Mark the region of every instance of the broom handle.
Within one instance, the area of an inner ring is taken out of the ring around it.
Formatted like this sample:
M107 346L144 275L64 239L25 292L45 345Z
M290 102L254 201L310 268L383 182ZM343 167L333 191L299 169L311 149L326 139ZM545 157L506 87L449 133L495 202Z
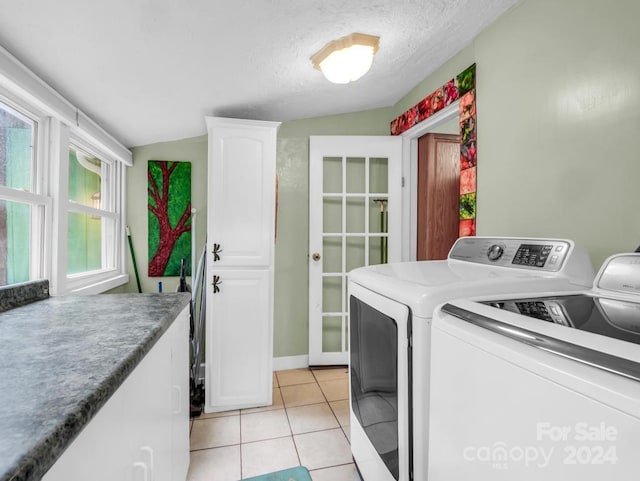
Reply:
M126 227L126 232L131 255L135 274L138 291L140 293L142 293L141 285L140 283L137 265L130 231L128 224Z

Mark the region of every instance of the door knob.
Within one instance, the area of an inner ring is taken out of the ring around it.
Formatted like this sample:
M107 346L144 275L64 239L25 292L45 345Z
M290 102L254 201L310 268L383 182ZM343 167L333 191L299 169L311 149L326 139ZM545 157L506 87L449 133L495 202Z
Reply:
M316 252L312 254L312 259L315 261L319 261L321 257L320 253Z

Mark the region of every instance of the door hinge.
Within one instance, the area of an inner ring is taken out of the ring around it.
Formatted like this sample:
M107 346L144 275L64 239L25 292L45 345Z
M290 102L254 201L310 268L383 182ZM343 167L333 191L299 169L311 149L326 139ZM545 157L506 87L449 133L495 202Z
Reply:
M402 176L401 181L401 187L405 187L405 178L406 177Z

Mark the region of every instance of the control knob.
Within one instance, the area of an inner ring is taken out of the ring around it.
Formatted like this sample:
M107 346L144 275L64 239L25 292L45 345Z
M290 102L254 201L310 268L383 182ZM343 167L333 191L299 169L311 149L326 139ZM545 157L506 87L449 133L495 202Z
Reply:
M504 247L498 244L494 244L488 249L487 253L487 257L492 261L496 261L503 255L504 251Z

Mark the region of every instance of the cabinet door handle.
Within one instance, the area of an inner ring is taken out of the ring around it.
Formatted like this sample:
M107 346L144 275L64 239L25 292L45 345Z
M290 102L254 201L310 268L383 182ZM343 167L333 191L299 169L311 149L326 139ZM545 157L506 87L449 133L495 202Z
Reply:
M212 283L213 289L213 294L215 294L219 292L220 291L220 287L219 287L222 283L222 282L219 276L214 274Z
M176 395L176 399L174 403L175 409L173 410L173 414L180 414L182 410L182 391L181 387L177 385L173 385L173 391Z
M154 455L153 450L154 449L149 446L144 446L140 448L140 452L141 451L148 454L149 461L148 464L148 469L151 481L154 481Z
M214 243L213 246L213 250L212 252L214 257L213 261L216 262L221 260L220 253L221 251L222 253L222 249L220 244Z
M134 474L136 469L141 469L143 474L143 481L149 481L149 472L148 468L146 464L142 462L135 462L136 463L133 463Z

